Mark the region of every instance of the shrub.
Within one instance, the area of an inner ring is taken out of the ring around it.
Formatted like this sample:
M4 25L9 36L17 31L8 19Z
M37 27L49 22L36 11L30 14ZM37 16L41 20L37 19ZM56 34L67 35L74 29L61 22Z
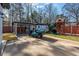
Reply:
M50 34L51 33L57 34L56 28L56 24L55 23L53 24L49 24L48 26Z

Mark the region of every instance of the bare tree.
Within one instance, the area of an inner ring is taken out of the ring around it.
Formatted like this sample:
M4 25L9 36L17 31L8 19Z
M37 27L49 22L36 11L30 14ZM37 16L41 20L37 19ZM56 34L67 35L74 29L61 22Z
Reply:
M77 3L68 3L64 5L63 10L66 16L69 16L67 17L71 18L75 19L78 24L79 20L79 4Z
M50 3L46 5L45 10L46 8L46 13L48 17L49 21L48 19L48 23L50 23L54 22L55 19L57 14L57 10L52 3Z

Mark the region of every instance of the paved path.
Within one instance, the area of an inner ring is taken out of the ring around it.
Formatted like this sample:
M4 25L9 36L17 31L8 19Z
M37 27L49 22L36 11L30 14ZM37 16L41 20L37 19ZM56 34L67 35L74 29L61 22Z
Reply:
M78 55L79 55L78 51L79 52L78 46L71 46L67 45L69 46L61 44L60 42L62 42L62 40L58 40L50 38L46 36L45 36L41 39L34 38L25 36L22 36L18 38L20 39L13 44L7 46L4 52L3 56L70 56L75 55L73 56Z

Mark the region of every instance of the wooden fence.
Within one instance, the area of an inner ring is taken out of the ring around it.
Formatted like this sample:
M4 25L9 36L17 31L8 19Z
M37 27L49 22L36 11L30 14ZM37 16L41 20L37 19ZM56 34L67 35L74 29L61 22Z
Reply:
M79 25L73 24L75 23L71 23L67 24L63 23L59 25L58 24L56 28L57 32L61 33L59 34L63 34L74 35L79 35Z
M12 31L12 27L10 26L3 26L3 33L11 33ZM17 27L17 32L20 33L25 33L26 31L26 27Z

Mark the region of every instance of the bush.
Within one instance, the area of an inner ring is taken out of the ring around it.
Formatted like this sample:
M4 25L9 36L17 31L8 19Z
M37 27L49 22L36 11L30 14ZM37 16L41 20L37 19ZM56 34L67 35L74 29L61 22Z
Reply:
M55 24L50 24L48 25L49 31L50 33L57 34L56 28L56 24L54 23Z

